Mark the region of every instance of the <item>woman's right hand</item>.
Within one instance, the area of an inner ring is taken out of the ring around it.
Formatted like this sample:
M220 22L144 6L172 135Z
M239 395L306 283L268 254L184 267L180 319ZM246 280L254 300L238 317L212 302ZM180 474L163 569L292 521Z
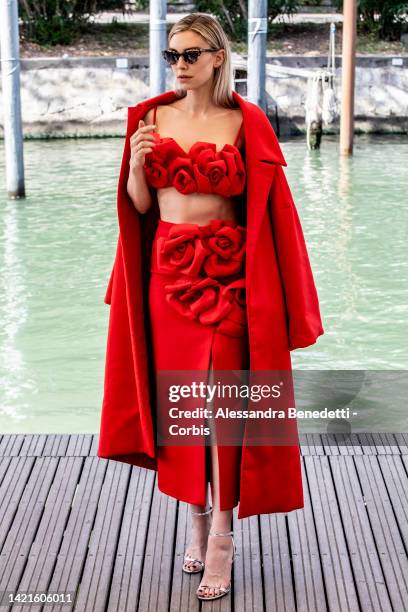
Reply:
M143 168L145 161L145 155L153 150L155 144L154 137L150 132L157 127L155 124L151 124L145 125L144 121L140 119L138 128L130 138L131 155L130 158L129 165L131 169Z

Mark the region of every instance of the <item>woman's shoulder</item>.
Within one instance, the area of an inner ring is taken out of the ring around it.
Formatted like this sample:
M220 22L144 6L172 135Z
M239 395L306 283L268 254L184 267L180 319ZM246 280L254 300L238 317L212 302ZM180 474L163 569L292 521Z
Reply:
M161 103L150 105L147 111L141 116L145 123L154 123L153 119L155 114L155 108L157 114L163 115L165 120L168 115L171 119L171 114L183 112L183 108L180 105L180 100L179 99L166 103L165 104ZM238 129L243 120L243 113L241 107L237 106L238 107L220 107L221 115L226 118L231 118ZM147 102L146 100L136 105L143 113L143 108ZM257 108L262 114L262 110L258 107Z
M142 117L143 121L147 124L153 123L154 112L154 108L150 108Z
M178 109L177 105L174 105L174 102L163 104L155 104L149 109L145 115L145 120L153 122L154 113L156 108L156 113L161 115L162 113L165 117L169 112L173 114L175 109L179 111L182 109Z
M242 122L243 118L243 113L241 108L239 107L237 108L231 108L230 111L233 114L230 116L234 116L234 120L239 124Z
M146 118L153 114L155 106L158 108L172 106L174 101L167 101L173 96L174 92L170 90L160 94L140 100L133 108L133 109L145 114Z

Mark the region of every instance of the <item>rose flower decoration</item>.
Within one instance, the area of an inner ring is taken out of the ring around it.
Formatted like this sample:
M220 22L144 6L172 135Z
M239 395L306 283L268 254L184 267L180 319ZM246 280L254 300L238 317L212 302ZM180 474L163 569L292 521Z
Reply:
M224 220L212 220L210 224L208 237L203 237L203 243L209 254L204 264L204 270L207 275L214 278L226 277L234 275L239 273L243 273L246 243L246 230L233 222L229 224Z
M190 158L184 157L175 157L169 166L168 171L170 183L181 193L186 194L197 192L197 185L194 176L193 164Z
M202 192L213 193L217 193L227 197L241 193L245 183L245 167L239 152L235 146L228 144L224 145L221 150L217 153L215 144L211 143L197 142L190 148L190 155L194 165L194 173L196 182Z
M158 188L166 187L168 183L169 177L167 168L174 155L174 147L172 139L160 139L156 133L152 133L156 140L161 140L161 146L158 148L153 147L153 150L145 155L145 160L144 169L148 180L153 187Z
M175 226L171 227L167 236L158 238L156 251L157 255L157 268L160 273L181 273L192 276L199 276L202 270L203 263L209 254L209 252L201 240L201 234L200 230L196 224L178 224Z
M200 318L200 322L204 324L209 324L218 323L217 331L224 334L237 337L243 336L247 331L246 302L246 286L245 279L241 278L225 286L220 286L220 291L218 297L217 308L205 312Z
M217 308L220 289L219 283L216 280L208 278L190 279L179 279L175 284L165 286L167 301L181 314L191 320L198 319L202 322L201 319L204 313Z
M198 319L201 324L208 325L216 325L218 332L237 337L246 334L246 314L245 279L240 279L226 286L222 286L214 279L208 277L196 279L179 279L176 283L165 286L166 296L167 301L182 315L191 320Z

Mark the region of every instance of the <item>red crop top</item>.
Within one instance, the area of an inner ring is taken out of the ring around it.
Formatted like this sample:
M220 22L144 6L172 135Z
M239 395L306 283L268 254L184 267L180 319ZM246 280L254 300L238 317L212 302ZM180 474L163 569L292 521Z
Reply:
M146 154L144 167L147 182L153 187L158 188L173 186L180 192L184 194L195 193L216 193L227 197L241 194L244 190L246 177L245 166L239 149L235 146L243 128L243 121L233 145L225 144L220 151L216 151L216 144L198 141L191 146L187 153L172 137L161 138L157 132L152 132L157 144L153 147L153 151ZM157 107L155 107L153 120L155 124Z

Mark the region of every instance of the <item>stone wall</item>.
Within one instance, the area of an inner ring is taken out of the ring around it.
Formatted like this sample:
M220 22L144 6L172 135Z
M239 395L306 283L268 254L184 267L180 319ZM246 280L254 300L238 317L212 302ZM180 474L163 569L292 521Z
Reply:
M148 57L114 58L99 58L62 58L26 59L21 61L21 92L24 136L32 137L124 135L127 108L150 96L148 84ZM408 132L408 57L361 56L357 58L355 108L355 130L367 132ZM326 68L327 57L294 56L275 56L267 58L267 94L268 114L279 136L305 132L305 104L307 88L307 75L320 68ZM336 59L336 88L339 104L341 91L341 57ZM172 89L174 85L172 74L169 69L166 89ZM245 96L245 83L236 83L236 90ZM338 131L338 121L326 128L326 132ZM0 117L3 122L2 103L0 94ZM235 65L240 66L239 60Z

